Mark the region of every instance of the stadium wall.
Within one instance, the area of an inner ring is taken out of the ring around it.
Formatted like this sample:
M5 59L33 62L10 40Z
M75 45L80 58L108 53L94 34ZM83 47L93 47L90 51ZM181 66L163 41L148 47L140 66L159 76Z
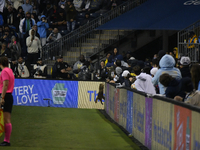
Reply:
M46 106L54 107L75 108L99 109L104 109L104 107L99 101L97 104L94 102L99 90L99 84L103 82L80 81L55 80L35 79L15 79L15 84L13 94L14 101L14 105L27 106L37 106L48 107ZM50 99L48 103L48 100L43 100L45 99Z
M187 150L195 150L200 149L200 125L199 127L200 119L200 109L196 107L192 106L170 99L164 97L156 96L151 97L142 92L135 90L131 90L127 88L120 88L116 89L113 85L106 83L105 85L106 99L104 107L107 114L117 123L122 126L138 140L149 149L156 150L178 150L182 149Z

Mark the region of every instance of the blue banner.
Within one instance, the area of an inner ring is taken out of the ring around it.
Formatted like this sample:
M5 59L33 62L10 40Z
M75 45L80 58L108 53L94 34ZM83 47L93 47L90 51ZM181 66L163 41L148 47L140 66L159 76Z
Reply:
M133 125L133 92L129 91L127 91L127 115L126 130L130 133L132 133Z
M73 108L77 108L78 106L78 81L72 81L52 80L32 79L16 79L15 81L15 85L13 93L14 103L14 105L31 106L41 106L45 107L48 106L48 100L42 100L45 99L51 99L49 103L51 107L60 107Z

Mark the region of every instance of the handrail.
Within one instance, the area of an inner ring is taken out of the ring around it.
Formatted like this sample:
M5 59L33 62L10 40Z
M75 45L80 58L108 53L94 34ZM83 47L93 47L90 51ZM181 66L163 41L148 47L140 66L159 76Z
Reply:
M196 32L194 33L198 36L196 37L200 36L200 20L196 22L187 27L182 30L178 32L178 50L179 58L184 55L187 56L189 56L191 60L191 62L195 62L194 63L199 61L199 53L200 43L195 43L191 44L194 46L192 48L188 48L187 45L191 43L188 43L189 36L189 32L191 31Z
M122 4L114 9L109 11L103 15L95 19L81 27L80 27L72 32L62 37L60 40L50 43L42 48L43 58L43 60L47 60L49 55L53 55L48 53L52 51L58 50L59 47L59 52L55 54L57 55L60 54L65 55L67 55L63 53L66 51L69 51L72 45L78 40L83 38L87 38L91 33L95 29L100 26L115 18L141 4L147 1L148 0L140 0L139 2L136 0L130 0ZM78 47L82 47L81 46L79 43Z

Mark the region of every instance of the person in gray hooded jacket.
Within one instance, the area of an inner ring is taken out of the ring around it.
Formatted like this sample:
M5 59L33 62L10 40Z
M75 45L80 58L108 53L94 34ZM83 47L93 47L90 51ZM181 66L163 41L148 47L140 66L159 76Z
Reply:
M17 60L21 55L21 47L20 43L16 41L16 37L14 36L12 36L11 39L11 44L10 42L8 46L11 51L11 57L13 60Z
M159 63L160 68L156 73L152 80L152 83L155 85L153 86L158 85L159 87L160 94L164 95L165 93L166 87L159 82L160 76L164 73L166 73L172 76L173 78L180 79L182 78L181 73L179 69L174 67L175 65L175 61L173 57L171 55L165 54L161 59Z

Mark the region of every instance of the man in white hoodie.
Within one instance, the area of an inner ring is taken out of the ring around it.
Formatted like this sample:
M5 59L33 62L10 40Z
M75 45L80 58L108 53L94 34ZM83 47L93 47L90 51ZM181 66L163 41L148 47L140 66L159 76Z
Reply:
M26 42L28 55L27 56L28 59L26 60L28 60L30 64L36 64L37 61L39 57L39 50L40 48L40 53L42 49L40 40L36 35L35 37L35 32L32 28L30 31L29 29L29 35L31 36L27 37Z

